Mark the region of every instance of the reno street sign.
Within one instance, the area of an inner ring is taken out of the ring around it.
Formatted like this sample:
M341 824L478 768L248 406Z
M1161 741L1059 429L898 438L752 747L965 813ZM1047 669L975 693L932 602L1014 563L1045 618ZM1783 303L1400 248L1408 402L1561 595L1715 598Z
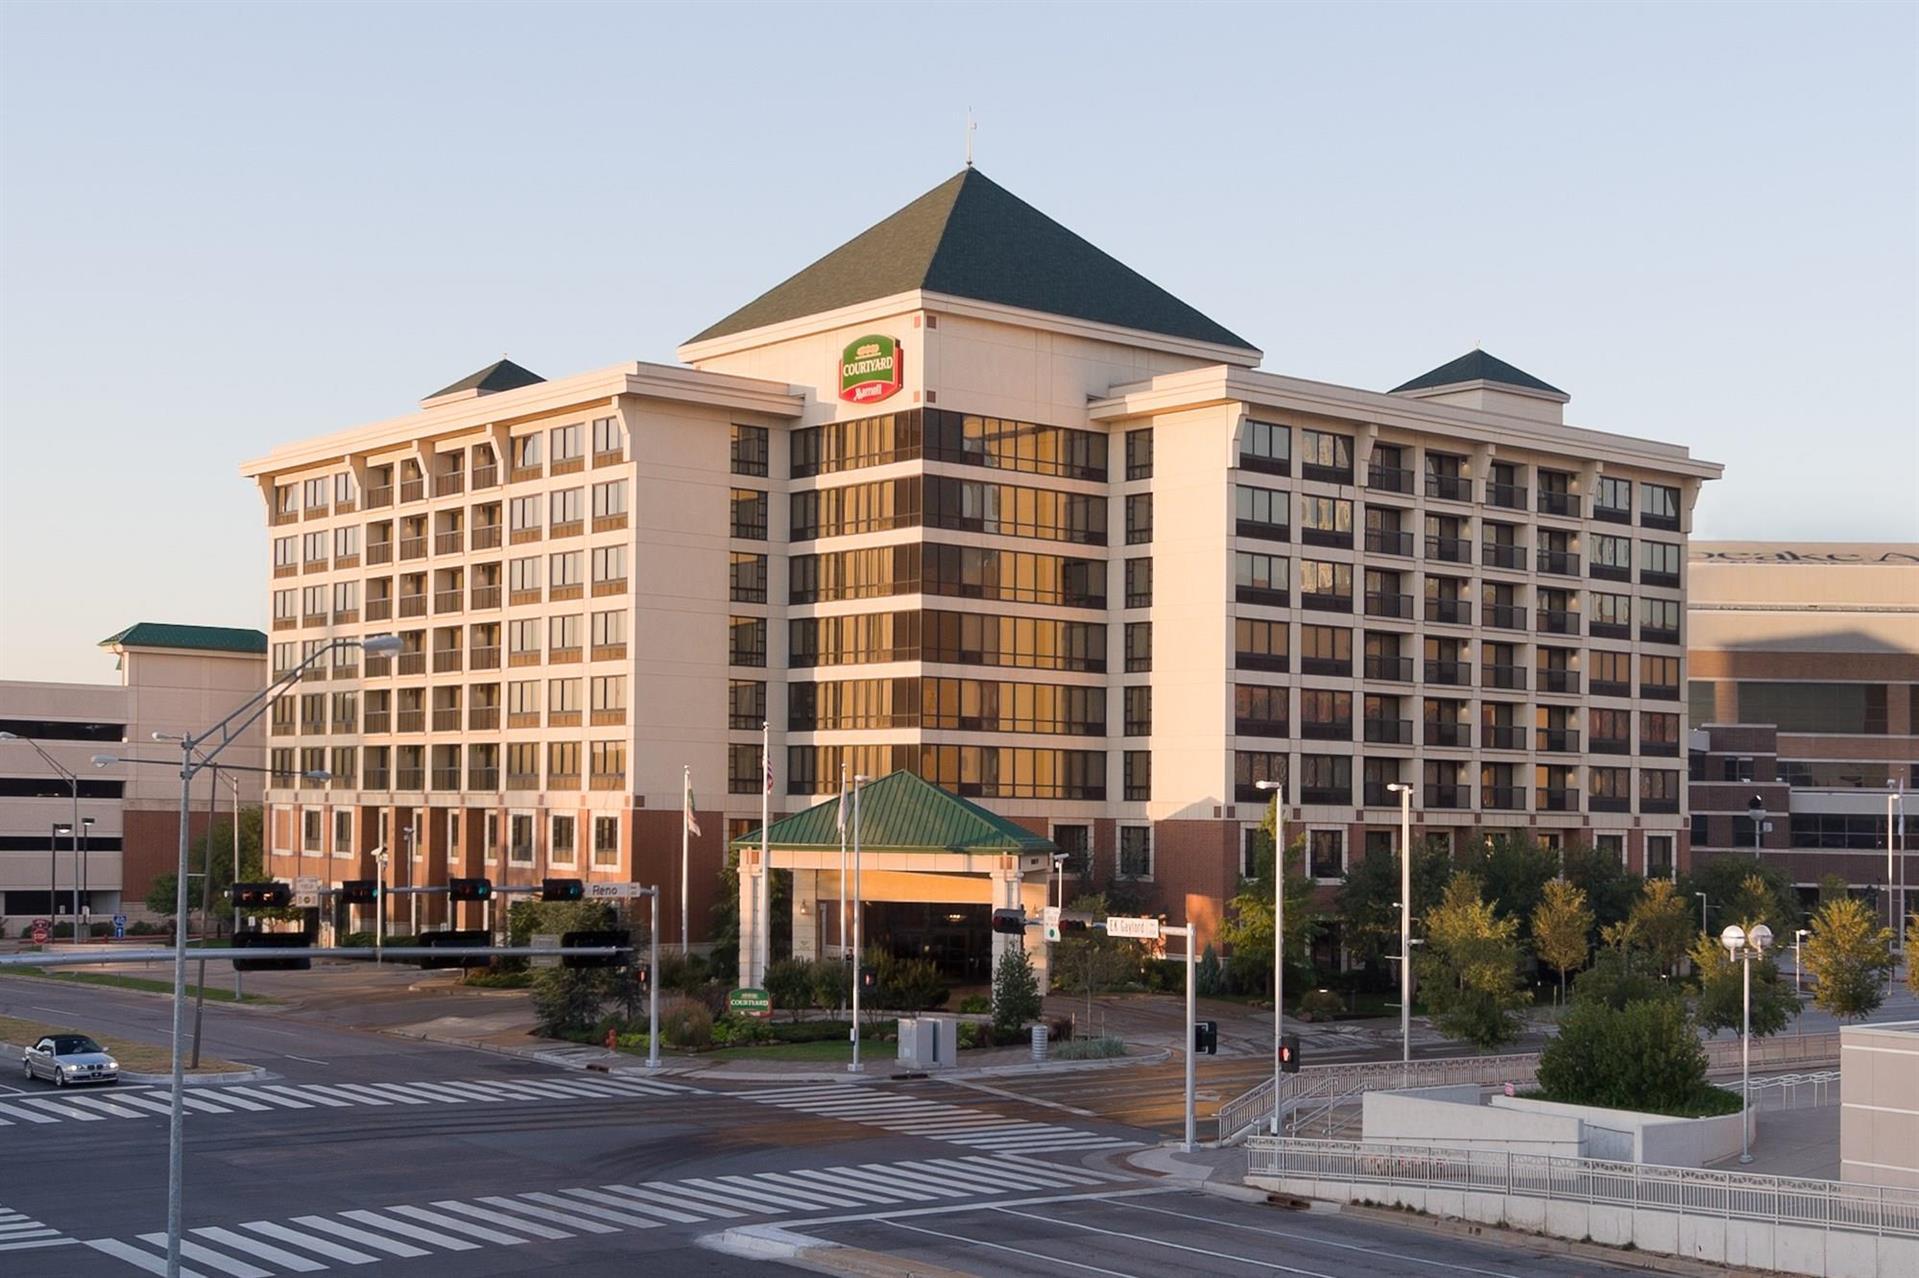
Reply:
M901 389L903 374L903 353L897 339L883 335L867 335L856 339L845 347L841 355L839 396L843 401L859 404L877 402L888 398Z

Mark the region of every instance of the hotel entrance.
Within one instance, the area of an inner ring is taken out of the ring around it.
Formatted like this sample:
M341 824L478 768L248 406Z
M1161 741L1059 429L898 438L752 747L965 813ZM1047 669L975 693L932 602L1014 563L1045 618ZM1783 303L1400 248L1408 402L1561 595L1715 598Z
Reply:
M929 959L938 965L944 975L969 983L990 982L992 957L991 906L979 903L869 902L864 923L867 948L880 949L896 957Z

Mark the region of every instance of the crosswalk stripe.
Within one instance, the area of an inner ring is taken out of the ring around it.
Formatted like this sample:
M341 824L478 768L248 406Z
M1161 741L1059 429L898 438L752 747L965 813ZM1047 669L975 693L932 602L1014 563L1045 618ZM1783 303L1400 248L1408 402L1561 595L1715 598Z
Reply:
M995 1184L1002 1189L1009 1186L1016 1188L1054 1188L1073 1185L1076 1181L1065 1175L1051 1175L1034 1170L995 1167L989 1172L953 1159L926 1160L933 1167L948 1175L971 1178Z
M338 1106L350 1106L366 1104L380 1104L386 1102L374 1101L348 1093L344 1099L339 1098L343 1088L337 1085L306 1083L299 1086L298 1093L321 1099L330 1098L332 1103Z
M343 1245L302 1233L275 1222L263 1221L245 1222L238 1227L300 1247L317 1255L348 1264L378 1263L378 1257Z
M943 1164L935 1159L925 1162L926 1174L945 1176L954 1184L978 1186L982 1192L1001 1193L1042 1188L1056 1188L1069 1182L1028 1177L997 1169L991 1173L981 1170L964 1170Z
M468 1103L475 1098L465 1094L448 1090L436 1083L424 1082L416 1082L404 1084L387 1084L382 1086L389 1089L402 1089L422 1095L429 1099L443 1103Z
M217 1271L231 1275L235 1278L272 1278L271 1272L240 1260L225 1256L189 1239L181 1239L180 1249L183 1259L190 1259ZM162 1233L140 1235L142 1241L163 1249L167 1242L167 1235Z
M297 1272L316 1272L326 1269L326 1265L220 1227L198 1227L189 1231L194 1234L246 1252L260 1259ZM165 1235L161 1235L163 1245Z
M860 1174L870 1173L876 1177L890 1181L897 1180L941 1197L962 1197L971 1196L972 1190L954 1185L950 1178L936 1177L916 1169L910 1164L891 1164L875 1163L856 1169Z
M807 1169L796 1169L786 1175L789 1180L798 1182L802 1185L818 1185L828 1188L840 1188L847 1192L858 1192L872 1199L895 1202L910 1201L930 1201L932 1195L894 1185L878 1185L846 1175L838 1175Z
M157 1257L146 1251L115 1239L104 1238L85 1240L85 1245L108 1255L113 1256L150 1273L165 1275L167 1271L165 1256ZM207 1278L203 1274L182 1264L180 1271L181 1278Z
M0 1251L28 1250L77 1244L79 1240L61 1236L46 1238L28 1239L0 1242Z
M21 1104L34 1106L55 1114L88 1122L103 1121L104 1116L79 1109L61 1100L45 1097L27 1097L21 1099Z
M364 1103L375 1105L384 1105L396 1103L413 1105L429 1103L425 1098L381 1092L371 1085L343 1083L332 1085L338 1091L361 1098Z
M771 1208L736 1190L730 1190L726 1187L687 1180L676 1182L655 1181L646 1183L640 1187L645 1190L669 1196L676 1195L702 1205L709 1202L716 1202L752 1215L772 1214L782 1208Z
M988 1188L980 1185L971 1179L957 1176L942 1170L915 1164L887 1169L885 1175L898 1177L908 1183L949 1192L954 1196L971 1196L983 1193L1003 1192L1006 1186L999 1185Z
M752 1179L762 1183L770 1183L778 1187L791 1188L798 1192L822 1197L830 1202L834 1199L844 1199L847 1205L861 1205L889 1201L889 1196L863 1188L835 1186L819 1186L785 1173L769 1173L756 1174Z
M495 1089L491 1089L474 1084L450 1081L436 1081L433 1085L434 1089L443 1093L449 1093L454 1100L461 1102L469 1101L492 1102L502 1099L501 1093Z
M657 1227L660 1222L634 1213L617 1211L610 1208L579 1202L553 1194L538 1192L529 1192L517 1196L521 1199L592 1217L636 1229Z
M617 1229L600 1221L587 1218L582 1215L553 1210L502 1196L484 1197L478 1200L504 1210L554 1222L585 1233L604 1234L617 1233Z
M69 1104L82 1106L103 1111L108 1116L124 1118L142 1117L138 1111L98 1097L74 1095L67 1098Z
M369 1210L351 1210L339 1213L344 1217L365 1225L404 1237L426 1242L454 1251L477 1250L478 1244L401 1220L394 1220Z
M58 1122L55 1118L37 1112L25 1110L13 1105L0 1103L0 1112L12 1115L24 1121L39 1124Z
M317 1102L287 1088L249 1087L231 1087L224 1089L222 1095L229 1097L235 1096L255 1099L281 1108L304 1109L316 1107Z
M818 1191L802 1192L771 1183L759 1176L729 1175L713 1178L721 1184L732 1184L773 1201L785 1201L807 1211L823 1206L831 1207L859 1205L857 1200L842 1200Z
M218 1103L208 1097L183 1093L181 1099L182 1107L197 1112L222 1114L232 1112L226 1104ZM232 1098L229 1103L235 1107L251 1109L265 1109L269 1107L246 1102L239 1098Z
M701 1178L690 1178L678 1183L697 1189L735 1197L754 1205L756 1210L763 1214L795 1209L810 1210L813 1205L804 1200L760 1190L756 1185L743 1190L739 1187ZM774 1203L770 1210L764 1203Z
M210 1095L190 1099L212 1100L217 1099L220 1103L253 1112L270 1111L282 1108L308 1108L313 1107L303 1100L286 1098L269 1093L263 1093L253 1087L229 1085L218 1089Z
M870 1175L845 1167L823 1170L806 1169L796 1170L793 1174L809 1180L819 1179L830 1183L847 1183L854 1187L872 1186L875 1190L898 1194L910 1200L933 1201L939 1196L916 1187L908 1188L892 1180Z
M502 1223L497 1212L490 1213L456 1200L439 1200L432 1205L448 1212L474 1217L482 1220ZM573 1234L528 1220L516 1220L510 1222L512 1227L535 1237L556 1240L571 1238Z
M347 1107L357 1102L342 1100L327 1093L327 1089L322 1086L306 1084L269 1084L262 1088L267 1091L331 1108Z
M387 1207L388 1211L414 1219L458 1235L465 1235L501 1245L521 1245L530 1240L525 1237L509 1234L423 1208L407 1205Z
M292 1223L347 1239L358 1244L401 1258L411 1258L428 1255L428 1251L393 1239L341 1224L318 1215L306 1215L292 1218Z
M1084 1166L1076 1165L1070 1169L1072 1174L1089 1178L1096 1182L1133 1183L1136 1178L1132 1176ZM1063 1170L1058 1165L1025 1155L1013 1154L989 1161L997 1163L1009 1163L1037 1168L1041 1170L1058 1171ZM967 1161L982 1161L976 1158Z
M352 1085L358 1090L362 1090L385 1096L404 1104L425 1104L432 1103L439 1098L417 1095L407 1088L396 1084L374 1083L368 1084Z
M121 1094L116 1096L116 1103L150 1113L161 1115L170 1115L171 1110L170 1103L156 1099L150 1096Z
M0 1241L14 1241L25 1238L53 1236L57 1235L58 1231L37 1221L29 1221L16 1225L10 1225L0 1228Z
M569 1095L559 1084L559 1080L542 1079L538 1080L515 1078L510 1085L516 1090L543 1099L555 1099L564 1098Z
M562 1196L590 1201L646 1216L651 1215L675 1223L694 1223L702 1221L704 1217L660 1206L643 1203L599 1190L584 1188L573 1188L559 1191Z
M728 1206L721 1206L709 1200L693 1201L639 1187L623 1185L608 1185L602 1187L608 1192L628 1198L661 1203L674 1208L697 1212L706 1217L722 1219L739 1219L748 1213Z

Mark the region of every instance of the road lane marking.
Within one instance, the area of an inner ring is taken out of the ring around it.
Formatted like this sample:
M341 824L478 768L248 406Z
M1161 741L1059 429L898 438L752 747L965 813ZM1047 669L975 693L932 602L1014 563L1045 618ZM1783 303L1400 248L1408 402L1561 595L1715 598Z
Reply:
M113 1239L85 1239L85 1245L108 1255L113 1256L148 1272L163 1275L167 1272L165 1256L157 1257L133 1245ZM182 1264L180 1271L181 1278L207 1278L203 1274Z
M1113 1230L1056 1217L1023 1212L1007 1206L991 1206L986 1210L1053 1225L1063 1225L1074 1229L1228 1261L1302 1276L1302 1278L1337 1278L1337 1276L1319 1271L1283 1265L1271 1260L1250 1258L1118 1230Z
M238 1227L297 1246L321 1256L348 1264L377 1263L378 1257L323 1239L304 1234L275 1222L262 1220L244 1223Z
M295 1272L315 1272L323 1270L328 1266L221 1227L198 1227L188 1231L200 1237L215 1241ZM163 1247L166 1235L158 1235Z
M313 1058L309 1058L289 1053L284 1053L287 1059L291 1059L321 1066L328 1066L330 1062Z
M949 1233L895 1220L881 1220L883 1224L895 1229L942 1238L961 1243L967 1247L982 1247L997 1251L1010 1252L1030 1260L1040 1260L1047 1264L1062 1265L1075 1269L1106 1275L1110 1278L1139 1278L1139 1276L1034 1251L1030 1248L1017 1248L970 1237L966 1235Z
M1228 1227L1337 1249L1357 1252L1414 1264L1486 1276L1490 1278L1519 1278L1511 1273L1427 1259L1417 1256L1387 1251L1376 1247L1334 1240L1316 1235L1294 1232L1148 1206L1141 1203L1140 1209L1202 1222L1216 1226L1223 1225Z
M478 1244L419 1226L402 1220L394 1220L366 1210L351 1210L340 1213L343 1217L371 1227L401 1236L431 1243L452 1251L478 1250Z
M524 1237L508 1234L441 1213L410 1205L399 1205L386 1208L390 1212L423 1222L458 1235L464 1235L501 1245L520 1245L530 1241Z
M189 1239L182 1239L180 1248L183 1259L189 1259L236 1278L272 1278L271 1271L225 1256ZM167 1246L167 1235L163 1233L140 1235L142 1240L163 1249Z
M556 1240L571 1238L572 1234L527 1220L501 1221L498 1212L488 1212L456 1200L438 1200L431 1205L443 1210L495 1223L510 1223L512 1227L535 1237Z
M431 1254L426 1250L360 1229L338 1223L316 1215L306 1215L292 1218L292 1223L311 1229L335 1235L400 1258L412 1258Z

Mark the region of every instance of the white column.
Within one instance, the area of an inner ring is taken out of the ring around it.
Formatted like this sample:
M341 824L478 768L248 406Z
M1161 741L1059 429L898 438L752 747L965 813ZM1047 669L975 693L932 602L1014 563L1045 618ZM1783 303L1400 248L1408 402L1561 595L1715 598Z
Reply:
M820 943L821 919L819 892L819 872L795 869L793 876L791 915L792 957L797 960L812 961L822 956L823 949Z
M761 938L765 923L760 913L760 889L761 873L758 849L742 849L739 876L739 909L740 921L739 954L740 983L742 987L759 987L763 974L760 965L760 956L763 952Z

